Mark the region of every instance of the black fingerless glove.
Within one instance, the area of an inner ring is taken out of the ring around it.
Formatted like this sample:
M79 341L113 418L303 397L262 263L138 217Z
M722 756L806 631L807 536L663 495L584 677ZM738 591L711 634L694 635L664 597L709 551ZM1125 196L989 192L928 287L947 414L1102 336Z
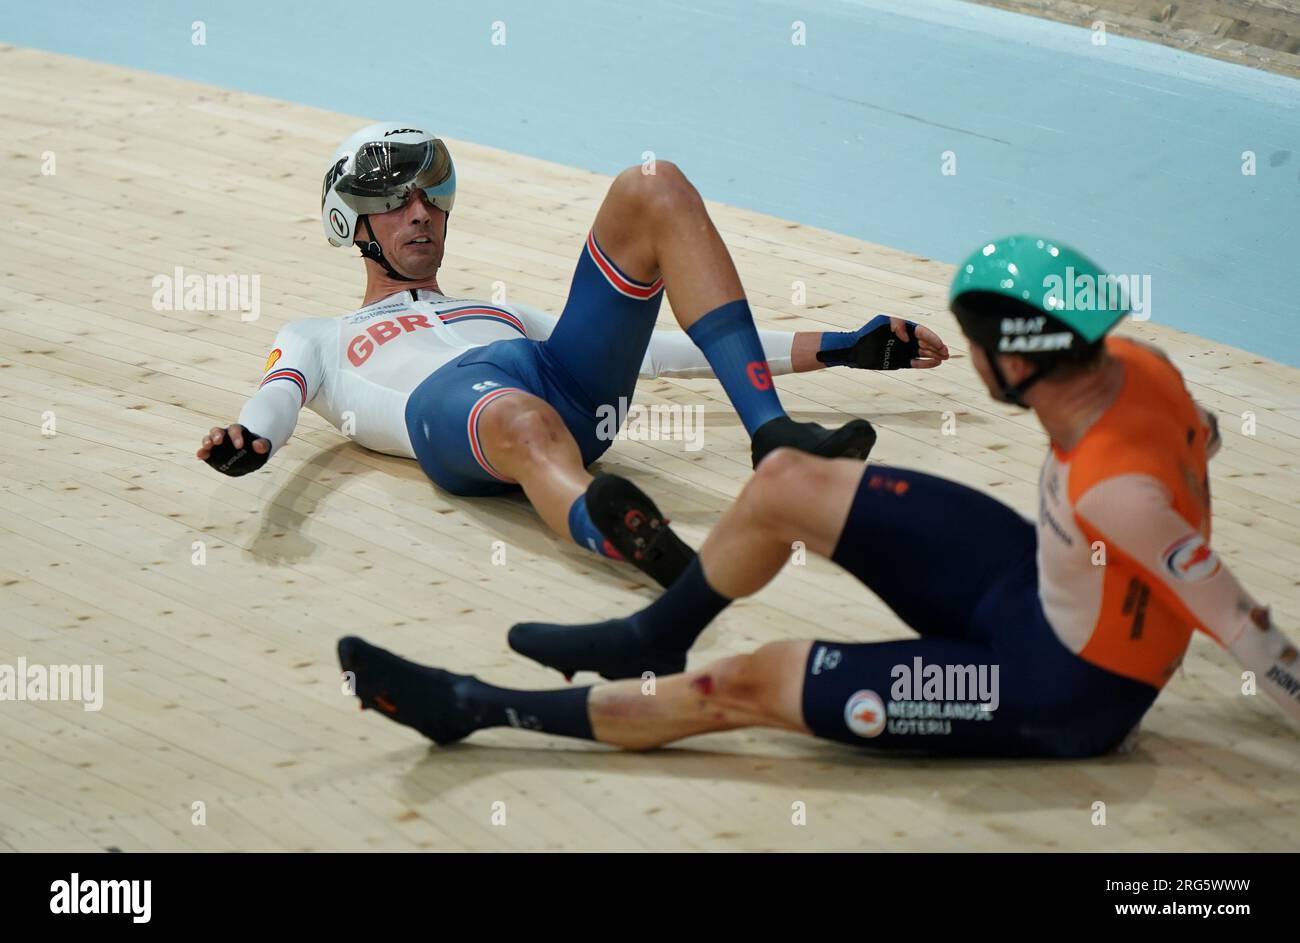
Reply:
M878 315L856 332L826 332L822 334L821 347L816 356L818 361L827 365L876 370L890 370L910 368L912 359L918 357L920 346L916 336L916 323L905 322L910 340L903 341L892 331L889 316Z
M206 463L222 474L234 477L245 475L262 467L270 457L270 449L265 453L254 452L252 445L260 437L245 427L244 434L244 448L236 449L228 432L222 441L212 447Z

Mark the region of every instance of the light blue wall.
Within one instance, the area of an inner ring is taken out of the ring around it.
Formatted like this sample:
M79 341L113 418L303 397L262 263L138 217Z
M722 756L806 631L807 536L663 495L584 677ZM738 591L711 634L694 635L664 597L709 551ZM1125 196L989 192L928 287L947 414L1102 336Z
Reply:
M441 133L608 173L639 160L646 149L679 162L708 197L952 262L987 237L1014 231L1041 231L1078 245L1112 271L1152 275L1153 319L1300 365L1300 335L1293 328L1300 255L1300 82L1113 36L1101 47L1083 30L949 0L503 0L347 2L47 0L38 5L1 0L0 39L371 117L410 115L433 123ZM955 151L957 175L940 174L941 153ZM193 20L205 21L207 45L191 45ZM1257 175L1242 175L1242 151L1257 154ZM807 45L790 42L795 20L806 23ZM506 23L505 46L490 43L495 20Z

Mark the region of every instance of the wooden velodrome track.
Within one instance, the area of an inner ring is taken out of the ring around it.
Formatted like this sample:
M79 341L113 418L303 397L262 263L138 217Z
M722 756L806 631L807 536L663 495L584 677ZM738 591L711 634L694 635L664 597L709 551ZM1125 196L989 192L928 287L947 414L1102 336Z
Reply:
M8 207L0 248L0 664L103 664L106 703L96 714L75 703L0 702L0 847L7 849L372 849L1283 850L1300 845L1300 741L1270 704L1242 695L1236 665L1203 636L1146 720L1135 753L1088 762L964 762L885 759L783 733L751 732L695 738L672 750L640 755L502 730L441 751L343 696L332 647L353 631L411 657L525 687L555 686L559 678L508 652L504 631L519 618L583 620L631 611L654 595L637 573L600 562L548 534L520 499L460 500L438 493L413 463L363 451L305 410L294 439L262 473L223 479L192 457L203 430L233 417L256 383L276 329L291 319L353 311L365 280L355 252L329 248L317 218L319 175L331 148L364 120L129 70L0 45L0 181ZM880 425L879 460L939 472L991 492L1031 516L1045 439L1029 417L987 400L944 303L950 266L753 213L712 205L763 325L790 328L854 327L879 311L921 318L952 344L956 358L941 370L878 375L839 371L781 379L781 393L792 413L833 423L861 413ZM1299 371L1154 324L1125 329L1165 346L1198 398L1221 415L1226 443L1213 468L1218 549L1290 633L1300 632ZM449 293L485 297L502 280L510 297L558 310L607 178L452 140L461 182L442 285ZM679 442L619 442L601 464L643 483L696 546L750 472L745 434L713 381L643 382L643 403L706 404L706 448L686 453ZM903 626L852 578L815 559L726 613L703 638L695 663L795 635L867 640L901 636ZM180 266L188 273L261 275L261 318L244 322L237 311L155 311L151 280ZM792 282L807 283L807 306L790 304ZM792 825L793 803L806 803L807 825ZM494 541L506 544L506 565L492 565ZM1256 435L1241 434L1245 412L1255 413ZM956 414L956 435L943 435L944 412ZM56 173L41 174L44 153L54 152ZM919 575L942 593L944 572Z

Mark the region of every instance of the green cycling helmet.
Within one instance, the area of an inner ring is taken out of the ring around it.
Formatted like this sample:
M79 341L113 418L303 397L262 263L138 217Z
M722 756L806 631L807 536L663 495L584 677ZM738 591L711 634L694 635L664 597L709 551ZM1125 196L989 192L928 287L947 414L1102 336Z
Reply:
M1094 262L1072 248L1040 236L1016 235L989 242L970 254L958 267L950 288L949 303L965 334L985 351L1005 399L1023 406L1022 395L1028 388L1063 364L1084 362L1094 357L1104 337L1128 312L1127 281L1104 273ZM997 363L997 354L1016 354L1024 357L1037 367L1032 374L1014 386L1007 383Z

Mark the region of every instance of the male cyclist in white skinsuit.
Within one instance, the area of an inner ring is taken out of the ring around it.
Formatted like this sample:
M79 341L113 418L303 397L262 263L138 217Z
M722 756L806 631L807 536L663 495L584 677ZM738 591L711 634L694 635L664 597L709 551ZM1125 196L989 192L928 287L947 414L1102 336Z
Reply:
M459 496L497 495L522 488L550 528L595 552L631 561L664 586L686 567L693 553L673 534L653 502L627 480L585 470L612 444L601 419L631 401L637 376L718 376L753 439L753 462L780 445L826 456L865 458L876 438L870 423L857 419L834 431L786 417L771 375L837 366L882 369L936 366L948 353L931 330L880 316L856 332L757 332L734 266L697 193L678 168L661 160L651 176L634 167L616 177L585 242L566 304L558 319L527 306L448 297L437 284L456 184L452 158L441 140L407 122L365 127L338 148L324 176L322 223L333 245L359 245L368 274L362 309L345 317L291 322L279 332L260 387L231 426L209 430L197 454L226 475L256 470L287 441L304 405L339 427L350 412L359 445L416 459L435 484ZM685 333L653 330L664 289Z

